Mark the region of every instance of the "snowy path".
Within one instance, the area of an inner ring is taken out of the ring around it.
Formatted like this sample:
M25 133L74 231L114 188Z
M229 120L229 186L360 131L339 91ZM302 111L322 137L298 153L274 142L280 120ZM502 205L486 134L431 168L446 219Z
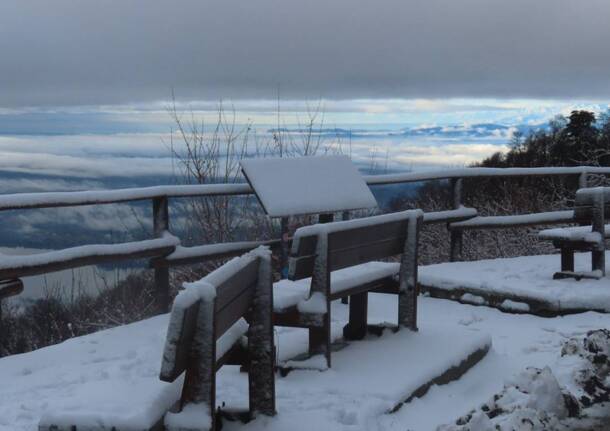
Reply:
M420 334L439 334L437 351L418 357L424 363L455 349L455 345L440 335L450 327L472 333L476 338L489 333L493 338L493 348L486 358L457 382L434 388L421 399L412 401L393 414L383 414L391 403L391 397L399 394L414 377L406 365L402 374L390 370L396 361L394 339L414 336L404 331L367 342L355 343L335 354L334 369L322 373L315 371L297 371L277 380L277 407L279 414L273 418L260 418L246 425L225 422L225 430L303 430L307 429L348 430L434 430L436 425L451 422L501 389L504 380L527 366L541 366L554 362L565 338L597 328L610 326L610 315L591 313L548 319L527 315L506 314L488 307L476 307L438 299L422 298L420 312ZM130 408L127 400L157 393L159 388L141 388L142 382L158 374L160 352L151 347L164 337L166 316L162 316L132 325L137 338L128 341L117 336L117 329L77 339L33 353L0 359L0 431L35 430L41 413L57 406L66 409L85 398L92 404L125 400L125 409ZM245 376L238 373L235 367L225 367L218 376L218 400L232 407L245 407L247 388ZM388 295L371 295L370 314L372 321L395 320L396 298ZM279 354L284 358L296 353L306 338L306 332L293 332L286 338L286 329L278 328ZM362 375L351 386L337 377L347 369ZM175 387L167 385L166 397L153 397L150 401L159 407L175 395ZM345 320L347 307L336 302L335 318ZM104 351L99 348L102 337L113 336L111 349ZM96 380L104 390L93 393L88 392L86 382ZM370 364L373 358L381 362L375 371L371 371ZM118 388L113 380L116 376L124 380ZM351 353L357 360L345 360ZM377 348L358 350L367 345ZM58 387L57 383L64 383L66 387Z

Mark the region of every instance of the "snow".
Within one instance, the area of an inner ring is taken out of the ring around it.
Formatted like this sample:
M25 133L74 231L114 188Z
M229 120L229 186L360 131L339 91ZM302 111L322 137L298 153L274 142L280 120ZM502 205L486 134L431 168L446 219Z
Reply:
M477 295L475 295L468 293L464 293L460 298L460 300L466 303L474 304L479 305L484 305L488 302L482 297Z
M585 188L577 190L576 194L577 196L577 201L581 200L578 197L584 197L591 202L594 197L599 194L603 194L606 205L610 199L610 187L591 187L589 188Z
M526 303L515 301L509 299L505 299L500 305L501 308L506 310L515 311L526 312L530 311L530 306Z
M202 280L215 286L219 286L223 283L236 272L244 268L254 260L261 258L270 258L271 252L268 247L261 246L243 255L232 259L203 278Z
M190 403L183 407L182 411L176 413L168 412L165 417L164 424L170 430L188 429L195 430L202 430L210 428L212 423L212 419L209 413L209 406L204 403Z
M179 390L172 393L174 397L156 411L144 407L160 388L177 386L159 382L157 375L163 341L161 336L167 323L167 316L160 316L149 320L84 337L25 355L0 360L0 376L5 384L0 389L0 430L34 430L39 416L44 415L43 424L59 418L67 424L71 419L91 417L103 424L118 423L139 427L157 420L160 411L179 398ZM316 411L324 404L326 412L320 419L329 424L336 421L335 412L342 405L349 410L350 406L361 405L360 409L349 413L355 424L382 415L424 383L465 359L470 353L489 344L489 336L436 323L422 326L419 333L403 330L396 333L386 332L382 337L372 336L363 341L353 343L334 354L334 367L326 372L298 370L284 378L276 377L278 424L271 429L281 429L285 419L302 415L297 424L305 425L307 417L316 420ZM224 366L218 374L217 391L218 404L232 407L247 406L247 375L234 366ZM288 359L287 355L306 348L302 330L291 328L276 328L280 362ZM98 351L103 352L107 362L95 361L86 369L83 359L90 359L90 338L95 338ZM386 314L395 314L396 301L381 305L372 320L383 322ZM338 320L334 320L335 338L347 318L347 307L338 303ZM100 391L100 374L105 374L114 391ZM138 375L147 369L148 381L133 382L132 374ZM137 362L128 368L124 362L127 355ZM144 411L150 416L134 417L134 413ZM270 418L259 418L253 424L265 422ZM27 419L22 413L25 408L31 412ZM37 369L34 364L44 364L45 370ZM142 335L156 333L155 340ZM19 371L25 368L30 368L30 375ZM49 350L57 353L50 361ZM74 347L69 353L65 351L66 345ZM199 412L190 412L185 420ZM314 369L314 358L309 365ZM170 421L179 420L173 415ZM407 374L400 371L409 368Z
M245 319L241 318L236 321L217 341L216 350L216 359L219 359L226 353L247 333L249 326Z
M491 227L496 227L533 224L568 223L574 220L574 210L568 210L566 211L560 211L537 213L517 215L499 216L492 216L476 217L463 221L452 223L450 228L465 228L474 227L478 228Z
M607 429L609 412L610 381L607 376L610 365L608 357L610 350L610 332L606 329L599 329L576 335L563 342L561 348L556 350L554 360L548 365L541 367L528 367L516 375L506 380L503 389L485 402L451 424L440 427L438 431L469 431L522 430L557 431Z
M168 320L168 315L163 315L139 322L72 339L57 345L41 349L34 352L0 359L0 379L4 384L0 392L0 431L36 430L40 418L42 424L71 425L76 421L83 425L109 425L111 419L113 425L121 429L144 429L155 424L180 396L182 385L182 377L170 384L158 380L159 368Z
M262 204L267 214L272 217L278 217L308 214L337 212L347 210L374 208L378 205L363 178L347 156L323 156L321 157L274 158L245 159L240 162L243 171Z
M306 313L310 313L325 314L327 311L327 307L326 298L324 294L320 292L314 292L309 298L301 300L297 305L298 312Z
M192 258L202 258L206 256L241 251L245 249L258 247L261 243L258 241L243 241L239 242L235 242L211 244L189 247L180 246L176 247L175 251L164 258L165 260L170 261Z
M123 243L111 244L102 244L88 245L34 254L26 255L0 255L0 270L7 269L17 269L34 267L59 262L64 262L80 258L84 258L94 256L100 256L137 253L164 247L174 247L180 244L179 239L166 232L162 238Z
M253 192L249 184L243 183L233 183L231 184L214 184L159 186L110 190L93 190L83 191L4 194L0 196L0 210L40 207L52 207L103 204L152 199L160 197L180 197L249 194ZM359 176L359 179L370 185L420 181L440 179L478 177L504 176L561 175L577 175L585 172L593 174L598 173L610 174L610 168L581 166L574 167L520 168L471 168L434 170L382 175ZM291 179L291 174L282 179L282 184L286 184L286 179ZM252 159L243 162L248 163L264 159ZM306 175L310 176L310 172L305 171ZM281 159L285 160L299 160L297 159Z
M538 233L539 239L552 240L583 241L583 242L596 243L600 242L601 238L599 232L592 232L592 226L575 226L577 227L558 228L542 230ZM604 237L610 237L610 224L604 226Z
M398 275L400 264L392 262L370 262L331 272L331 293L337 293L365 283L391 276ZM308 301L310 290L311 278L307 278L296 281L282 280L274 283L274 310L280 311L298 304L299 310L304 311L314 305ZM317 308L310 308L317 311L309 311L325 313L325 299L323 310L318 301Z
M112 190L95 190L72 192L53 192L8 194L0 195L0 210L42 207L52 207L86 205L124 202L151 199L161 197L179 197L246 194L252 193L250 186L244 183L234 184L214 184L192 185L159 186L139 188L132 188Z
M584 173L595 174L610 174L610 168L603 167L579 166L577 167L547 167L525 168L469 168L424 170L416 172L364 176L365 179L369 185L380 184L388 184L404 182L415 182L440 179L480 177L538 176L559 175L576 175Z
M333 353L333 368L323 372L298 370L283 378L276 376L277 404L278 415L272 418L262 416L246 425L236 422L225 422L223 430L266 431L324 429L328 430L417 431L434 431L439 424L450 423L488 400L527 367L551 367L556 375L560 374L555 365L557 354L566 339L600 327L610 327L610 315L591 312L555 318L508 314L492 308L465 305L451 301L422 297L419 302L420 332L401 331L352 343L343 349ZM0 359L0 431L35 431L40 417L55 413L80 411L98 416L130 419L132 424L146 413L154 416L178 399L181 383L171 384L160 382L157 378L168 316L160 316L148 320L82 337L27 354ZM385 413L390 406L424 375L429 376L442 361L455 362L464 344L488 340L486 333L492 334L493 346L488 356L459 380L443 386L435 386L424 396L405 405L393 414ZM232 407L247 407L247 376L234 366L224 366L218 374L217 402ZM280 361L285 361L303 351L308 333L299 329L276 327L276 344ZM395 295L370 294L369 317L372 322L394 321L397 304ZM333 304L333 336L337 337L347 319L348 307L335 300ZM153 407L143 407L158 397L168 387L167 397Z
M477 210L473 208L469 208L460 206L460 208L453 210L442 211L432 212L428 212L424 213L424 223L444 222L448 220L457 219L466 219L477 216Z
M560 270L560 255L552 255L530 256L463 262L444 263L419 267L418 279L421 285L449 291L465 288L469 294L481 296L488 294L502 294L514 301L523 302L516 299L544 301L549 310L567 311L582 310L602 310L610 312L610 280L608 276L599 280L584 279L579 281L572 279L553 280L553 274ZM591 253L575 253L575 268L585 270L591 267ZM610 252L606 251L606 262L610 262Z

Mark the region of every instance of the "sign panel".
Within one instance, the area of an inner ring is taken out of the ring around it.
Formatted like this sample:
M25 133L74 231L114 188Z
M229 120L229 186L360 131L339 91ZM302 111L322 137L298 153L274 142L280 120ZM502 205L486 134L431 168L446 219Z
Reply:
M280 217L321 213L328 213L377 207L377 203L365 181L354 165L347 156L317 156L315 157L281 158L269 158L249 159L241 161L242 171L253 189L267 214L272 217Z

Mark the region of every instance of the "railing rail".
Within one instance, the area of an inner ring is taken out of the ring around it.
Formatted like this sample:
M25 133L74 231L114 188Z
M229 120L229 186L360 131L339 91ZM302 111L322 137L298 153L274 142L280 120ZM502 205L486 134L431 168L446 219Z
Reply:
M109 190L20 193L0 195L0 211L20 209L48 208L120 203L147 200L159 198L173 198L219 196L246 195L253 194L251 187L246 183L221 183L215 184L158 186ZM369 186L384 185L449 179L470 178L503 177L560 176L596 174L603 174L610 175L610 167L579 166L575 167L506 168L466 168L363 176Z
M90 253L70 255L75 249L58 250L50 253L49 262L40 262L36 265L19 265L17 260L7 257L0 264L0 280L15 279L10 282L17 286L20 277L88 264L146 257L151 258L149 266L155 269L157 311L164 312L169 308L169 267L201 261L238 255L261 244L278 247L286 254L287 238L277 240L207 245L188 248L172 245L141 250L110 253L105 251L110 245L83 246ZM151 200L153 204L153 233L159 242L170 229L168 204L170 198L247 195L254 193L247 183L228 184L180 185L95 191L23 193L0 195L0 211L106 204ZM476 210L462 208L462 184L464 178L566 176L579 175L579 187L586 187L589 173L610 175L610 167L581 166L577 167L523 168L468 168L381 175L370 175L364 177L369 186L406 183L436 180L450 180L452 195L449 204L450 210L427 214L424 219L425 224L458 222L455 229L450 230L451 239L450 260L460 260L463 228L472 228L467 222L461 229L459 222L476 216ZM566 215L544 215L535 219L514 215L514 220L502 219L503 227L524 225L533 220L539 225L551 221L566 221ZM470 223L483 225L489 228L489 220ZM142 246L146 241L142 241L132 246ZM288 226L284 218L281 226ZM10 292L19 292L13 288Z

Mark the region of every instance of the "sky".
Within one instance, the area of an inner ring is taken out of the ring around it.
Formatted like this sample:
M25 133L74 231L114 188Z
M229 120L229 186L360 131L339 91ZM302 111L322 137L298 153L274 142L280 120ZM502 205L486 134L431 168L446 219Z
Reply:
M607 110L610 99L609 2L605 0L570 1L566 0L381 0L373 2L358 0L257 0L253 1L153 0L3 0L0 6L0 171L5 172L35 173L81 177L168 175L173 169L167 147L169 133L176 127L167 111L173 102L181 112L213 125L220 99L240 124L252 123L261 134L278 125L278 105L281 112L280 126L299 127L312 111L319 111L318 126L378 131L380 136L363 135L358 159L367 160L372 152L392 152L392 161L404 166L445 166L471 163L506 147L512 130L523 125L539 126L558 114L568 114L573 109ZM467 127L481 123L496 123L511 127L499 136L469 140L387 138L406 128L437 126Z
M197 100L274 98L278 88L287 99L438 98L472 97L514 98L607 98L610 94L609 26L610 4L607 0L425 0L382 0L373 2L357 0L224 0L220 1L96 0L4 0L0 6L0 55L2 59L2 103L5 107L119 104L165 100L171 87L182 97Z

